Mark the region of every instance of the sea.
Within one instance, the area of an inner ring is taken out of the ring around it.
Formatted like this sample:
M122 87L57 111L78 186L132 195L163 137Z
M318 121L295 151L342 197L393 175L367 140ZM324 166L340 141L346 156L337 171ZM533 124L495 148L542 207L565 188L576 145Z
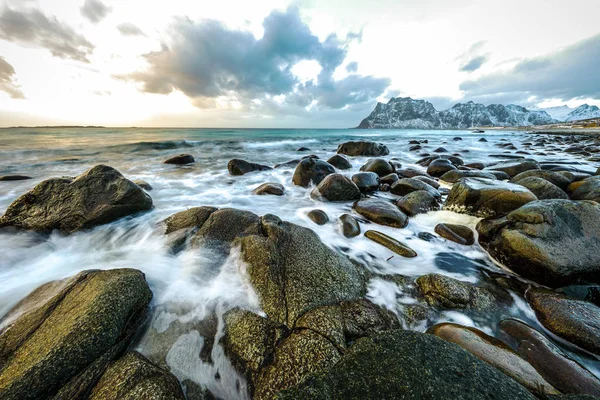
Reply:
M451 154L460 154L465 161L487 163L522 156L515 151L499 147L509 142L521 149L533 136L523 131L492 130L481 134L468 131L386 130L252 129L75 128L0 128L0 175L19 174L31 176L31 180L0 182L0 215L17 198L45 179L64 176L74 177L99 164L111 165L131 180L142 179L150 184L154 207L151 211L71 235L0 231L0 317L35 288L49 281L66 278L87 269L135 268L144 272L154 294L150 322L160 332L175 322L201 321L216 310L217 317L235 306L261 313L257 297L247 279L244 265L235 249L222 267L215 272L209 252L188 249L177 254L171 253L159 223L174 213L196 206L229 207L251 211L259 215L272 214L315 231L323 242L380 274L400 274L415 278L424 274L439 273L470 283L481 283L489 273L511 274L477 245L464 246L442 239L427 241L417 238L420 232L433 233L435 225L441 222L463 224L474 228L480 219L448 211L434 211L411 218L407 228L399 229L377 225L376 229L405 243L419 253L416 258L403 258L362 236L347 240L341 233L337 221L340 214L352 212L351 203L325 203L310 198L310 189L292 185L293 166L230 177L227 162L236 158L271 166L312 154L325 160L334 155L339 144L351 140L372 140L385 144L390 150L389 158L395 158L405 167L423 168L415 164L424 154L442 146ZM239 388L241 378L230 365L217 342L212 351L212 364L198 357L206 338L192 329L180 336L169 352L167 360L170 369L181 380L189 379L210 389L216 396L226 398L247 398L247 393ZM433 322L449 321L476 327L491 335L499 335L497 324L502 318L515 317L543 330L531 309L520 295L512 292L513 306L498 313L441 312L437 321L421 322L403 327L423 331ZM367 298L401 315L404 306L416 301L387 280L375 278L369 282ZM597 167L573 154L558 151L534 156L536 160L567 164L580 170L594 172ZM600 362L562 343L561 349L600 376ZM253 189L265 182L281 183L285 188L285 196L259 196L251 194ZM163 164L167 158L183 153L191 154L197 160L194 164L182 166ZM319 227L306 214L312 209L321 209L328 214L331 222ZM351 177L369 157L349 157L353 169L341 172ZM428 141L420 151L409 151L409 141ZM148 352L143 335L135 344L142 353ZM376 225L361 220L362 232ZM394 198L390 193L378 192L375 197ZM170 311L173 304L185 305L176 313ZM302 146L310 150L298 151Z

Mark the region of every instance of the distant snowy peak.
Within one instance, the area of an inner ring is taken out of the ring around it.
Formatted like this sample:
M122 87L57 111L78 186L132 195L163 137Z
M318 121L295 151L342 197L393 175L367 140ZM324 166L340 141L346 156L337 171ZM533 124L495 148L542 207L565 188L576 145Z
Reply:
M600 118L600 110L597 106L584 104L576 108L571 108L566 105L546 108L536 109L547 112L550 116L558 121L562 122L566 122L582 120L593 118Z
M557 122L543 110L532 111L518 105L503 105L497 104L486 106L470 101L466 103L458 103L449 109L442 111L436 110L432 104L423 100L416 100L409 97L399 98L391 98L387 104L378 103L372 113L359 124L358 128L395 128L418 129L465 129L477 126L526 126L546 124Z

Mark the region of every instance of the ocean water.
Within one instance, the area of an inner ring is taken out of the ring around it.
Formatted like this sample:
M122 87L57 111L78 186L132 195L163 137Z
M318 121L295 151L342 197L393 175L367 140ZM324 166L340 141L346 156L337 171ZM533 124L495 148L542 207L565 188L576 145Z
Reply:
M430 273L441 273L471 283L482 282L488 273L511 274L497 264L477 245L466 247L441 239L428 242L417 238L419 232L431 232L439 222L457 223L475 227L477 218L446 211L431 212L412 218L405 229L396 229L377 225L376 229L406 243L420 255L412 259L402 258L362 236L352 239L343 238L336 222L338 216L351 211L351 203L323 203L310 198L310 190L291 184L294 167L286 167L234 177L229 175L226 166L229 159L238 158L271 166L313 153L325 160L335 154L337 145L348 140L368 139L383 143L391 150L388 158L396 158L406 167L415 167L421 153L444 147L451 153L459 153L465 161L488 163L519 155L498 146L509 141L521 149L523 143L532 141L531 135L517 131L491 131L481 134L462 131L371 130L143 129L19 128L0 130L0 175L15 173L33 176L32 180L0 182L0 214L4 212L11 202L43 180L52 177L77 175L98 164L110 165L130 179L143 179L152 185L153 211L68 236L56 233L46 236L25 232L0 232L0 316L35 288L46 282L71 276L84 269L138 268L144 272L154 293L150 325L158 332L165 332L173 323L192 324L237 306L261 312L256 296L247 281L244 266L235 250L218 271L211 268L211 252L186 250L176 255L170 253L156 224L175 212L202 205L243 209L262 215L269 213L314 230L326 244L364 264L366 268L385 274L395 273L415 277ZM182 380L188 379L207 387L216 395L226 398L246 398L243 379L236 374L218 345L212 347L212 363L203 362L198 356L206 340L198 330L190 328L175 341L166 358L168 366ZM542 329L525 301L514 293L515 305L499 314L474 315L455 311L442 313L438 321L452 321L477 327L491 334L497 334L496 323L503 317L514 316ZM368 298L396 312L415 300L385 280L375 279L369 283ZM534 155L537 160L568 164L578 169L593 172L595 167L572 154L555 151L544 156ZM285 196L255 196L250 192L263 182L277 182L285 186ZM187 166L165 165L163 160L181 153L192 153L197 163ZM564 345L566 351L600 376L599 362ZM331 222L322 226L315 225L305 214L316 207L329 214ZM351 157L352 169L341 173L351 176L367 161L368 157ZM409 152L409 140L429 141L423 151ZM137 345L140 352L149 352L146 338L141 337ZM424 330L427 326L423 322L406 328ZM365 221L361 225L362 232L376 226ZM392 198L390 193L377 193L379 197ZM310 152L297 152L301 146L310 148ZM216 336L223 333L219 322ZM484 136L489 142L478 142Z

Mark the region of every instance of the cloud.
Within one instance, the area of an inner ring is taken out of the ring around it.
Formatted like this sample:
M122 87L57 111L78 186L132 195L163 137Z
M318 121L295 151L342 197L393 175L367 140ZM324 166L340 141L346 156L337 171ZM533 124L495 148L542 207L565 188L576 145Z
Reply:
M486 54L478 56L472 58L466 62L466 63L461 66L460 71L465 72L472 72L480 68L483 64L489 60L490 56L489 54Z
M16 82L15 77L15 71L12 65L7 62L3 57L0 57L0 91L3 91L9 94L10 97L14 99L25 99L25 96Z
M49 50L53 56L66 59L70 59L89 63L88 57L95 47L81 35L77 33L71 28L54 17L48 17L36 9L18 11L7 7L0 14L0 39L26 46L43 48Z
M492 73L473 80L468 80L461 83L460 89L464 91L466 97L476 100L483 100L495 97L500 97L517 101L534 97L540 100L552 98L566 100L585 98L600 99L600 74L598 74L598 63L600 59L600 33L550 54L521 60L512 68L506 71Z
M117 28L122 35L125 36L145 36L145 35L141 29L135 25L131 23L122 23L117 26Z
M98 0L85 0L84 5L80 8L81 14L91 22L96 24L106 17L111 10L111 8L107 6Z
M246 109L273 107L273 111L286 109L286 106L341 109L355 103L374 102L375 98L383 93L390 83L390 79L359 75L352 73L340 80L333 79L334 71L342 65L347 55L347 48L353 40L360 40L360 34L353 34L343 40L334 34L321 41L300 18L298 8L292 7L283 12L274 11L263 20L264 35L258 40L251 32L230 29L218 21L208 20L194 22L186 18L179 18L175 20L168 43L163 43L161 50L144 55L149 68L122 77L139 82L143 90L150 93L167 94L175 90L183 92L200 108L213 108L225 98ZM291 71L298 62L314 59L322 68L316 79L304 83Z

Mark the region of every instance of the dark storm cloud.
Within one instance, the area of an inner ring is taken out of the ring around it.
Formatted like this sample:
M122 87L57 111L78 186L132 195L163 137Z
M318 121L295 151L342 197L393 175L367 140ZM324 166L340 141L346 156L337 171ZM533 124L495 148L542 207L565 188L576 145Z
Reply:
M96 24L106 17L111 10L111 8L107 6L98 0L85 0L84 5L80 8L81 14L91 22Z
M32 9L19 11L6 7L0 12L0 39L26 46L44 48L50 51L53 56L66 59L88 62L87 56L92 53L94 46L81 35L76 33L72 28L53 17L48 17L38 10Z
M483 64L489 60L489 54L484 54L486 55L475 56L477 57L472 58L466 62L466 63L461 66L460 71L465 72L471 72L475 71L480 68Z
M558 50L548 55L521 60L511 70L489 74L473 80L467 80L460 85L460 89L465 92L465 96L475 100L496 97L510 98L516 101L533 96L539 99L546 99L553 98L565 100L580 98L600 98L600 75L598 71L600 56L600 34Z
M354 34L342 39L333 34L321 41L300 18L299 11L293 7L284 12L274 11L263 20L264 36L257 40L250 32L230 29L218 21L206 20L196 23L188 19L178 18L172 28L171 41L163 45L162 50L144 55L148 65L148 70L135 72L124 78L140 82L145 92L167 94L174 90L179 90L189 96L198 107L213 107L218 96L234 97L248 108L253 100L260 100L259 104L267 104L273 96L285 95L285 102L298 107L305 107L312 104L318 107L333 108L342 108L354 103L371 102L385 90L390 83L389 79L351 74L340 80L334 80L333 73L346 59L348 43L360 39L360 34ZM293 66L304 60L315 60L322 68L316 80L302 84L292 71Z
M117 28L122 35L127 36L145 36L145 35L141 29L135 25L131 23L123 23L119 25L118 24Z
M10 97L16 99L24 99L25 97L23 93L20 89L15 80L15 71L12 65L7 62L4 58L0 56L0 91L3 91L9 94Z

